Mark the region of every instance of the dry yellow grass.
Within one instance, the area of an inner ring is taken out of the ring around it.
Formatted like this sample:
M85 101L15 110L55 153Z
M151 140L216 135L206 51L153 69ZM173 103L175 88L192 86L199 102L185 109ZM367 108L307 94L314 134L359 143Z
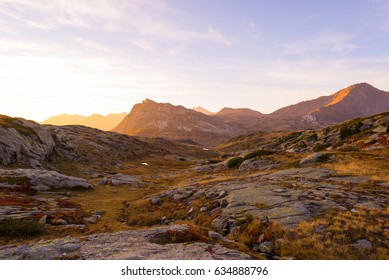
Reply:
M105 213L98 222L97 224L92 224L88 226L90 232L113 232L121 230L131 229L125 222L121 222L122 211L126 204L129 205L134 205L134 209L140 212L147 210L136 206L144 202L144 198L151 196L160 190L156 187L152 187L142 188L138 190L128 190L128 186L112 187L114 186L97 186L95 190L81 193L72 193L72 200L82 205L82 209L87 212L100 211L105 211Z
M389 228L389 208L380 211L363 209L359 208L357 213L347 211L343 212L334 212L328 213L321 218L316 219L312 221L306 221L301 223L294 229L289 230L284 228L273 231L277 235L282 237L282 241L277 249L277 253L282 256L292 256L298 259L389 259L389 242L388 235L384 230ZM371 242L372 248L360 248L355 246L356 240L366 239Z
M368 153L364 152L358 153L353 153L345 155L338 156L339 160L332 163L327 163L322 165L323 167L335 170L342 175L369 176L372 180L376 180L389 181L389 151L386 149L379 152L372 152Z

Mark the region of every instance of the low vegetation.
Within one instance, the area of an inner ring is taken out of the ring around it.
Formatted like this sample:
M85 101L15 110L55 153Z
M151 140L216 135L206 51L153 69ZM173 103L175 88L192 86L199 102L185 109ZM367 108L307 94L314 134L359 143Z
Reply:
M314 152L318 152L323 151L331 145L327 144L318 143L313 146L313 150Z
M208 159L207 162L207 164L216 164L222 162L222 160L218 159Z
M161 204L157 205L151 205L150 201L146 200L141 200L133 203L123 202L123 205L120 217L120 221L125 221L128 226L149 226L160 225L164 223L168 223L173 220L184 220L187 216L187 207L183 203L170 200L164 200Z
M244 158L240 157L235 157L231 158L227 163L227 165L230 169L231 168L239 167L240 165L244 160Z
M356 119L346 123L340 128L340 132L342 140L350 137L356 134L360 133L360 127L362 126L361 119Z
M251 249L256 245L258 244L258 239L260 235L264 233L265 228L263 224L261 224L259 220L254 218L252 215L246 215L244 220L241 221L239 225L239 230L236 234L236 236L230 236L230 238L236 238L238 241L246 246Z
M0 115L0 126L7 129L13 128L14 129L21 134L26 136L37 135L36 131L33 129L24 125L18 124L18 119L2 115Z
M11 239L18 238L30 238L38 236L43 234L45 230L45 226L35 221L22 220L18 219L5 219L0 221L0 237Z
M389 234L387 231L389 227L389 208L382 210L371 210L359 208L356 212L347 211L331 212L320 218L300 223L295 229L278 229L275 233L283 239L276 251L280 256L292 256L298 259L389 259ZM359 240L367 240L371 245L365 248L357 246Z
M247 154L242 158L245 160L255 158L256 158L269 155L273 154L274 152L267 150L256 150Z

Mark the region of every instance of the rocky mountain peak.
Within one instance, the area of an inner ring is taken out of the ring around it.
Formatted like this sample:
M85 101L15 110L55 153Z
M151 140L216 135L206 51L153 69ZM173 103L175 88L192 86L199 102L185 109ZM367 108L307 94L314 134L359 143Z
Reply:
M142 105L152 104L156 104L158 103L148 98L146 98L146 99L142 101Z
M113 131L125 134L147 137L164 137L168 139L181 140L192 140L198 143L204 144L215 143L218 139L222 140L240 133L240 129L232 127L224 123L222 119L214 116L210 116L182 106L176 106L169 103L158 103L147 99L140 104L136 104L132 109L130 113Z
M358 98L358 96L364 96L368 97L368 95L373 95L381 91L379 90L367 83L363 82L364 83L355 84L341 90L332 95L333 98L332 101L327 104L326 107L336 104L342 101L346 98Z

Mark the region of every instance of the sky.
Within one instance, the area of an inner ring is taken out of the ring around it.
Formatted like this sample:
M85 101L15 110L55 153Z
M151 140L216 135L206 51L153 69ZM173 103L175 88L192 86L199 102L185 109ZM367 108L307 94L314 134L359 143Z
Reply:
M292 1L282 0L100 0L0 0L0 114L42 121L50 116L64 113L85 115L129 112L134 104L147 98L160 102L166 102L191 108L201 106L211 111L217 111L224 107L251 108L266 114L287 105L331 94L354 83L367 82L380 89L389 91L389 0L296 0Z

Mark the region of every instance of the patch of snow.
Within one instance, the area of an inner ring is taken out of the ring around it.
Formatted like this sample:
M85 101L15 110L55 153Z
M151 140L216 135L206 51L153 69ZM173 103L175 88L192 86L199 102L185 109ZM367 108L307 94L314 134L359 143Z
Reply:
M309 114L306 115L305 114L302 118L302 121L305 122L314 124L318 124L316 120L316 117Z

